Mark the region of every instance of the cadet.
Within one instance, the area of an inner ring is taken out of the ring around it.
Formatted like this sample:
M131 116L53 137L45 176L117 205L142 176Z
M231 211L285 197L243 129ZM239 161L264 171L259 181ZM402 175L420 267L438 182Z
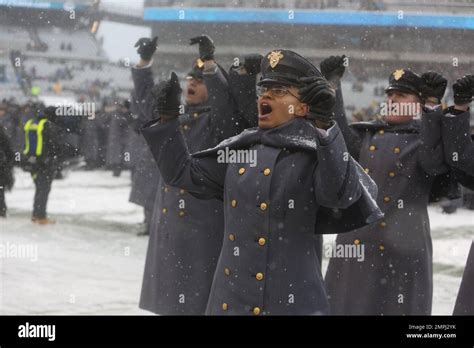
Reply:
M15 156L9 140L2 126L0 124L0 218L6 217L7 207L5 201L5 191L11 189L14 183L13 171L13 167L15 159Z
M328 304L315 250L314 235L318 212L322 207L347 208L352 205L356 206L363 224L377 220L381 214L374 202L376 188L373 182L347 154L344 141L338 127L332 120L335 94L317 68L297 53L287 50L275 50L266 55L261 66L262 78L259 82L258 115L258 128L252 128L224 141L214 148L190 156L183 137L179 130L179 96L181 92L176 75L172 73L170 81L162 82L155 91L157 116L162 118L145 125L143 132L165 181L174 186L183 187L203 198L215 197L223 200L225 221L224 240L213 281L206 313L213 315L231 314L235 315L324 314L328 313ZM234 155L238 151L248 159L238 161ZM316 121L307 119L315 116Z
M356 123L348 126L343 108L342 93L338 91L339 100L336 118L351 152L377 184L379 191L377 202L386 216L379 224L359 229L350 234L338 235L336 245L364 245L365 259L361 262L355 258L331 258L325 278L332 314L345 315L427 315L431 313L432 299L432 246L427 208L431 188L436 175L445 173L449 169L444 163L440 134L433 131L430 119L442 116L441 107L437 106L444 94L447 82L441 75L431 72L420 76L407 69L398 69L389 76L389 84L386 90L387 100L382 109L382 119L373 121ZM342 57L332 57L322 63L329 70L338 70L341 77L344 71ZM422 121L416 118L422 113Z
M222 243L223 217L223 209L222 202L216 199L202 201L189 194L184 187L171 187L160 179L154 206L150 237L146 260L140 304L141 308L160 314L170 315L181 314L204 314L210 290L212 279ZM185 112L179 116L180 128L183 133L189 151L194 152L214 146L221 140L237 133L241 129L238 120L234 118L235 108L226 77L214 59L215 48L212 40L205 35L190 39L190 45L199 44L199 57L186 77ZM132 73L137 101L145 117L151 117L153 108L151 92L154 84L151 69L151 59L156 49L158 37L154 39L141 39L136 43L141 59L136 69L132 69Z
M56 222L48 218L46 211L48 198L55 172L58 165L57 160L62 157L60 156L61 147L65 145L61 139L61 133L59 128L54 122L56 115L56 109L52 107L45 108L40 105L36 105L37 117L27 121L24 127L25 133L25 148L23 152L24 157L23 162L23 166L25 170L30 171L33 178L36 190L35 191L32 218L32 222L42 225L53 224Z
M474 186L474 144L471 137L470 130L470 114L469 105L472 101L472 97L474 92L474 75L468 75L456 81L453 86L454 98L455 105L447 109L441 123L442 136L445 153L445 158L448 164L453 168L471 177L472 186ZM456 301L453 314L458 315L474 315L474 243L472 243L463 276L459 292ZM465 181L461 183L467 185Z
M135 163L132 169L132 186L129 198L129 201L143 207L144 209L144 221L143 228L136 234L140 236L150 234L151 223L154 203L159 182L159 173L155 162L151 153L148 148L144 139L141 135L140 131L142 124L149 120L143 114L138 107L135 96L133 91L132 96L131 110L133 117L128 118L129 126L133 132L131 132L133 142L131 145L131 160Z
M125 166L125 154L127 151L128 130L126 117L130 110L130 106L128 101L124 101L119 104L116 100L113 107L105 115L107 122L106 126L107 130L106 135L105 158L105 164L107 169L111 169L113 172L113 176L119 177Z
M13 102L9 102L5 101L0 102L0 126L4 126L3 127L8 138L12 149L15 153L22 151L23 134L22 124L20 124L20 106Z

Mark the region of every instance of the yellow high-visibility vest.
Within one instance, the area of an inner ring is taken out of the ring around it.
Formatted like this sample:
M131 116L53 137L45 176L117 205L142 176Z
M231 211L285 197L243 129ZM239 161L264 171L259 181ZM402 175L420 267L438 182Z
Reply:
M44 126L48 119L42 119L36 124L34 119L29 119L26 123L24 127L25 135L25 144L24 155L28 155L30 151L30 142L29 133L35 130L36 134L36 144L35 155L38 157L42 155L43 149L43 134Z

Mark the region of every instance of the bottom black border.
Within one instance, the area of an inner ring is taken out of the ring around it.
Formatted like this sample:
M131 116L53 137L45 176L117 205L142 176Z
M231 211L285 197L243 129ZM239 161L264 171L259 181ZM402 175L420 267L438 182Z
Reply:
M359 316L293 317L250 317L158 316L0 316L0 348L31 345L36 346L66 344L115 344L130 344L134 346L146 344L171 344L180 343L199 344L252 343L256 344L283 343L294 345L303 343L316 344L374 344L378 345L395 344L402 344L435 346L440 345L474 347L474 317L432 316L380 317ZM19 332L33 334L38 327L32 329L32 325L55 325L55 338L53 342L46 338L19 337Z

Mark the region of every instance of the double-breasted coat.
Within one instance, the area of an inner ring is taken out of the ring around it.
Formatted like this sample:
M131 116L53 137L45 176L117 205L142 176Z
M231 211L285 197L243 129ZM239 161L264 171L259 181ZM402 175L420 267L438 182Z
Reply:
M460 288L457 296L454 308L453 315L474 315L474 242L472 242L469 254L464 271L462 279Z
M131 116L126 119L130 130L129 134L130 136L129 141L132 169L132 180L129 201L145 208L145 214L151 213L159 183L159 172L155 162L141 134L140 130L143 124L149 120L143 113L137 104L135 93L132 91Z
M321 136L314 126L304 119L298 118L281 126L267 130L256 128L246 130L239 135L224 141L214 148L190 156L176 120L161 124L152 122L144 128L143 133L158 164L165 182L198 194L200 198L215 197L223 200L225 223L223 234L224 238L213 281L206 313L212 315L309 315L326 314L329 309L314 242L314 236L318 213L323 207L343 209L353 205L361 207L358 214L363 225L380 219L381 212L375 204L376 187L373 182L353 160L343 158L347 148L336 124L327 137ZM223 154L241 150L249 156L256 156L256 161L240 161L222 158Z
M432 245L429 220L427 209L432 184L436 175L445 173L448 169L444 161L438 121L442 114L441 108L423 114L422 120L413 120L407 124L397 125L390 125L381 120L358 123L348 126L342 103L342 96L338 90L337 118L351 153L377 184L379 191L377 203L386 216L377 224L359 229L347 234L337 236L336 245L360 245L364 247L365 256L362 261L356 258L331 258L325 277L332 315L427 315L431 313L432 299Z
M453 115L448 112L442 119L442 135L446 161L453 168L468 177L459 181L464 185L473 189L474 183L474 144L470 132L470 112L468 111L457 115ZM453 313L455 315L474 315L474 243L473 241L469 254L464 271L459 291L457 297Z
M187 314L204 314L217 261L223 238L223 206L221 201L216 199L200 200L191 195L182 187L173 187L165 183L160 176L158 180L158 189L155 199L140 302L141 308L160 314L170 315ZM234 108L227 81L219 68L215 73L203 75L208 90L209 102L205 105L187 106L184 114L179 117L180 128L190 152L196 152L216 145L220 140L237 133L240 128L238 120L233 118ZM151 98L150 91L153 86L153 80L150 68L132 70L135 86L135 92L138 103L147 117L151 115Z

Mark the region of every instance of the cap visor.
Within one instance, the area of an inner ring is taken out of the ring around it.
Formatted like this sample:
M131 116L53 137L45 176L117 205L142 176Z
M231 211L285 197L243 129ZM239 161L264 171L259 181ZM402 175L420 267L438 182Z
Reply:
M292 82L285 80L280 80L272 78L265 78L257 82L257 86L259 86L267 84L273 84L291 86L295 86L296 84Z
M419 95L419 92L413 88L403 85L391 85L385 89L385 93L389 92L390 91L400 91L406 93L412 94Z

